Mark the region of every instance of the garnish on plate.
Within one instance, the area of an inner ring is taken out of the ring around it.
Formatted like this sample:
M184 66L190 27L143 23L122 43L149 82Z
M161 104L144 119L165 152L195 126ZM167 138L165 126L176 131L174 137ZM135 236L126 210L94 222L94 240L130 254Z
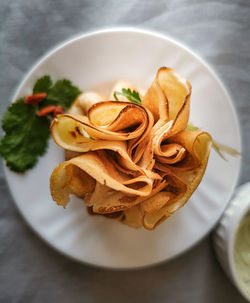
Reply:
M131 91L131 89L130 88L126 89L127 88L122 88L122 90L121 92L117 91L114 92L113 95L116 101L119 101L119 97L118 99L117 95L120 95L125 97L130 101L137 104L141 104L141 100L139 94L136 90Z
M13 171L18 173L22 173L33 167L36 163L39 157L45 153L48 143L49 136L50 134L49 129L52 118L59 114L61 114L69 108L81 91L68 80L58 80L54 85L49 75L45 75L36 81L31 95L21 98L20 98L9 106L3 117L2 123L2 127L5 133L0 142L0 153L5 160L8 167Z

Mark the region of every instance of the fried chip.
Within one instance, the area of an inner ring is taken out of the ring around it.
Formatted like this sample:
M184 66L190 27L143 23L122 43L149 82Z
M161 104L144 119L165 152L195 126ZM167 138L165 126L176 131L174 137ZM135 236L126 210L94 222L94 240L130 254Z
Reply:
M53 200L57 202L59 206L60 205L66 207L69 201L69 195L74 194L80 198L84 198L87 193L92 193L94 190L96 181L92 178L84 171L75 166L71 165L66 166L62 162L53 172L50 178L50 187L51 193Z

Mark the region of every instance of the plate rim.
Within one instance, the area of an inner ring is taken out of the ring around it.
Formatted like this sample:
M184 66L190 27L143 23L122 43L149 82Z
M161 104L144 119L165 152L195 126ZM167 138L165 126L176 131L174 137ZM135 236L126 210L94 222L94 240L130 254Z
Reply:
M235 121L239 138L239 150L242 151L243 146L241 125L239 121L237 109L234 105L231 96L227 90L226 86L213 69L207 62L190 48L176 39L161 32L138 27L126 26L115 26L113 27L105 27L80 33L57 44L46 51L44 55L40 56L24 75L22 79L12 95L10 103L13 103L16 99L20 91L24 84L30 76L39 66L42 63L48 59L52 55L61 49L79 40L87 38L91 36L95 36L107 33L119 32L136 33L163 39L177 46L190 54L204 66L213 77L219 85L225 96L228 102ZM128 270L149 268L172 260L184 254L199 244L214 228L217 225L229 203L237 186L239 183L239 179L242 172L242 157L239 162L238 171L234 184L231 190L230 195L221 215L206 232L204 235L190 246L181 251L170 258L144 265L132 266L108 266L97 264L87 261L85 261L78 257L70 254L70 252L61 249L55 246L35 228L22 211L13 195L10 184L9 178L6 172L10 171L3 160L3 169L4 175L9 192L16 207L19 213L24 220L25 223L31 228L32 232L45 242L50 247L60 254L73 260L89 266L111 270Z

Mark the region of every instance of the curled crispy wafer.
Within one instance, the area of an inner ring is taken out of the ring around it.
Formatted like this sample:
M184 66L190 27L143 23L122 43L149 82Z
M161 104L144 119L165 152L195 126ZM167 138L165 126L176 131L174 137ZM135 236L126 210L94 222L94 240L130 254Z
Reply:
M66 206L72 194L84 199L89 213L101 215L118 220L127 225L138 228L143 226L151 231L186 203L199 184L204 174L209 156L211 145L211 138L209 134L198 130L189 132L186 128L189 119L191 88L190 82L170 68L162 67L158 71L154 80L144 96L140 96L142 101L141 105L128 102L122 97L121 101L108 101L106 97L94 92L88 92L78 97L68 114L58 115L51 124L51 133L55 142L65 150L66 161L55 168L51 176L50 183L52 198L60 205ZM110 98L112 100L114 91L124 88L134 89L133 85L127 82L118 82L111 91Z

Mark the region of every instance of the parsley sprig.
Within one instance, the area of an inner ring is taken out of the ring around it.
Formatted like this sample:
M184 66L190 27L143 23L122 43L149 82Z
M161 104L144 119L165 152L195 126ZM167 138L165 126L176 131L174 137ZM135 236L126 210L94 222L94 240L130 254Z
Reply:
M46 98L38 104L24 104L24 98L20 98L9 106L2 119L2 127L5 133L0 142L0 154L5 160L8 167L15 172L22 173L35 165L39 157L45 153L48 144L49 134L49 129L51 118L49 115L41 117L37 117L38 110L49 105L59 105L66 111L80 93L82 92L67 79L58 80L54 85L49 75L46 75L36 81L33 90L33 94L46 92Z
M138 92L134 90L132 91L128 88L129 89L122 88L122 92L115 91L114 94L114 96L115 100L119 101L118 97L117 96L117 95L121 95L125 97L130 101L137 104L141 104L141 100Z
M38 79L33 89L33 94L44 92L46 92L47 96L45 100L41 103L40 102L40 107L44 107L50 105L61 105L64 111L66 111L70 106L75 99L81 92L77 87L72 85L71 81L70 81L66 79L59 80L53 85L51 78L47 75L46 75L39 79Z

